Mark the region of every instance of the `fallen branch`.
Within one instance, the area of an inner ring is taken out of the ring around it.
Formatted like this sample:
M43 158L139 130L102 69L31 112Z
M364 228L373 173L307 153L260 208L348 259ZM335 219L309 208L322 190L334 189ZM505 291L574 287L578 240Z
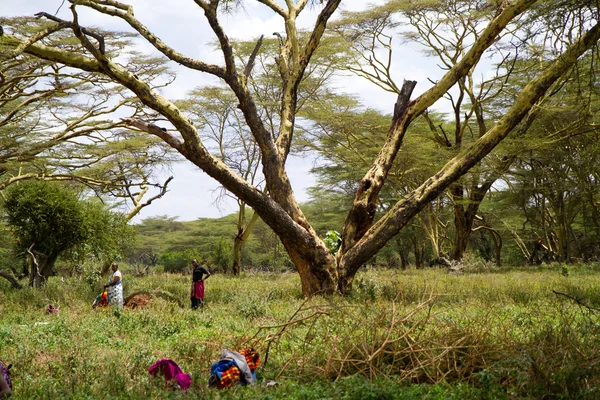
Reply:
M581 308L585 308L589 311L593 312L595 314L599 312L600 312L600 309L593 307L590 306L583 301L583 298L576 298L567 294L553 290L552 291L553 293L557 295L563 296L573 301Z
M0 277L2 277L8 280L11 284L13 288L18 289L22 289L23 287L13 275L5 271L1 270L0 271Z

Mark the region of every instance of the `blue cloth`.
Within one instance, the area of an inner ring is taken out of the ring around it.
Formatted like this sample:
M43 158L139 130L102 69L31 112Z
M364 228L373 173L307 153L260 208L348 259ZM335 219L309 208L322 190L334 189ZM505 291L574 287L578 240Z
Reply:
M222 359L215 362L211 365L211 374L215 374L220 378L221 378L223 373L229 369L234 364L233 360L229 359Z

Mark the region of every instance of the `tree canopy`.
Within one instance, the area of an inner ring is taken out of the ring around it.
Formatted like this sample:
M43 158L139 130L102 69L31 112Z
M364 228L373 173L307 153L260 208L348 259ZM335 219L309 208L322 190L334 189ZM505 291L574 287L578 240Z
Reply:
M99 260L113 257L123 250L126 243L131 240L132 231L127 225L123 215L111 212L105 205L94 199L81 199L77 191L64 187L60 182L32 181L34 180L11 186L5 195L4 208L6 212L6 220L16 237L16 246L22 255L31 255L30 272L30 285L41 286L54 272L54 265L59 256L77 260L87 257L95 257Z

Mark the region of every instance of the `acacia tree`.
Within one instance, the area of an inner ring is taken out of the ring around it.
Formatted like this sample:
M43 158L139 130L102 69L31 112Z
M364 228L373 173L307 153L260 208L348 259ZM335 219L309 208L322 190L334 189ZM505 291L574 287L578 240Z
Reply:
M129 209L125 216L127 221L165 194L172 177L161 183L155 178L155 170L173 161L173 155L168 146L158 138L140 134L127 128L123 122L115 119L114 114L153 117L126 89L98 73L74 70L54 62L33 57L23 52L24 46L16 47L0 47L0 193L17 182L32 180L77 182L99 197L123 204ZM107 43L104 50L114 56L126 56L135 61L134 72L157 88L169 83L172 77L168 73L163 58L141 56L128 50L133 34L120 32L101 32ZM34 40L48 40L48 44L59 45L64 49L74 50L71 37L60 31L51 37L45 36L57 29L56 21L42 21L39 17L0 18L4 32L12 32L19 38L26 39L32 34ZM11 274L3 271L1 275L11 282L17 282ZM110 259L103 269L108 271ZM25 266L23 275L30 273Z
M546 3L534 8L516 24L499 34L494 45L486 50L486 56L497 61L496 72L476 70L476 66L457 80L454 90L444 95L451 109L446 123L434 123L427 112L422 113L432 132L431 137L442 150L438 157L443 158L469 147L474 140L486 134L489 125L502 116L515 99L505 102L510 93L518 94L521 88L540 72L538 65L549 61L561 53L557 50L571 43L571 34L586 25L584 21L593 16L593 6L587 9L576 2L549 2L560 8L561 17L555 19L556 10L550 12ZM344 19L336 24L336 29L354 51L359 62L348 67L351 71L392 92L399 90L390 72L393 49L391 36L397 32L406 40L420 45L426 54L435 58L441 70L450 70L468 49L472 41L477 39L482 32L482 22L499 12L487 0L444 0L425 2L409 2L402 0L389 0L375 11L347 13ZM454 218L453 244L449 254L452 259L461 260L472 231L483 229L490 233L499 250L498 232L485 223L481 224L482 218L478 214L480 205L496 180L500 178L517 158L517 154L528 147L520 148L513 146L509 151L497 150L448 187L447 194L452 203ZM514 136L523 136L535 119L543 102L559 91L552 89L540 98ZM554 84L556 90L571 78L569 74ZM570 32L566 32L565 21L577 21ZM546 27L542 31L535 28L541 23ZM577 68L590 68L579 64ZM479 219L481 226L474 226ZM495 259L501 258L498 251ZM478 75L483 76L478 83Z
M116 121L113 115L126 113L131 116L149 116L134 97L99 73L72 70L63 65L24 54L22 47L13 48L0 47L0 191L17 182L34 179L40 180L77 181L91 188L99 195L128 200L131 204L130 219L153 199L143 199L151 186L157 187L161 197L167 185L158 183L152 177L153 170L171 161L164 143L156 138L142 136L128 129L122 121ZM23 39L32 34L39 40L57 27L55 21L46 22L36 18L23 17L9 19L0 17L0 25ZM164 60L131 54L136 61L136 73L152 82L167 73ZM109 42L105 50L114 56L120 55L130 42L132 34L119 32L103 32ZM73 49L65 32L57 32L50 43L59 44L66 49Z
M400 89L386 140L373 164L361 180L343 230L341 248L335 255L331 254L308 221L296 201L285 167L293 140L297 109L298 87L325 32L329 21L343 0L323 1L313 29L306 40L299 39L296 21L308 4L308 0L286 0L284 7L271 0L257 0L284 20L286 30L277 60L282 86L277 139L273 138L262 119L254 97L247 83L248 70L238 67L231 42L219 21L219 5L231 3L214 0L193 0L204 12L206 19L216 36L223 55L224 65L211 64L185 56L169 46L149 30L134 16L133 7L114 0L70 0L73 20L57 22L64 28L70 28L82 45L77 52L63 50L58 46L46 46L35 41L25 42L7 34L0 38L0 45L16 47L23 45L25 53L83 70L101 73L132 91L140 101L160 114L172 124L176 132L163 129L152 122L133 118L124 120L129 125L159 137L253 208L267 225L277 234L299 272L304 294L348 292L357 271L408 223L415 215L490 152L518 125L535 103L557 79L569 70L576 60L599 40L600 28L597 20L592 20L583 28L584 32L522 90L505 115L489 127L486 134L455 156L435 174L398 202L374 223L377 200L410 123L436 102L478 63L483 53L511 23L534 6L536 0L515 0L499 7L497 13L481 24L482 30L467 51L460 55L447 73L420 96L411 99L416 82L406 81ZM172 60L191 69L216 76L230 88L237 98L246 123L261 151L261 162L267 193L251 185L208 151L201 141L196 127L175 105L126 68L115 62L78 22L77 8L83 6L125 21L159 51Z

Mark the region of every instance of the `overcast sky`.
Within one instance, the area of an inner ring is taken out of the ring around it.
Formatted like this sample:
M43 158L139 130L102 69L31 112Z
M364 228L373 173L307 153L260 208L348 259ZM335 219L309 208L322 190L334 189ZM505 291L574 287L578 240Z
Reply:
M191 0L121 0L134 6L135 16L168 44L178 51L191 57L214 63L222 64L222 56L206 45L215 39L205 19L202 10ZM172 171L165 171L164 176L174 175L174 179L169 186L169 192L163 197L144 209L133 221L138 222L147 217L159 215L177 216L180 221L193 220L203 217L219 217L235 211L234 201L222 203L218 209L215 205L217 182L188 162L183 162L172 167ZM282 20L263 5L253 0L247 0L243 11L220 18L226 33L230 38L250 38L284 31ZM430 86L426 78L438 79L442 72L435 66L435 62L426 61L418 49L404 47L394 53L393 75L396 82L401 82L404 78L418 81L414 96L418 95ZM365 105L387 113L392 113L395 96L360 78L352 77L338 82L338 90L357 94ZM5 16L33 15L41 10L56 15L61 18L71 19L68 1L58 0L0 0L0 15ZM196 71L191 71L172 63L171 67L177 72L177 79L162 92L170 100L181 98L192 88L206 84L215 83L215 79ZM291 157L287 164L288 174L299 202L309 200L305 190L315 182L309 171L313 165L313 159ZM88 27L99 27L109 30L131 30L123 21L80 8L80 25ZM315 17L320 8L311 9L307 8L299 21L300 26L307 28L313 25ZM367 6L363 0L342 0L344 10L359 10ZM138 51L145 53L156 53L151 44L141 42ZM379 0L370 3L383 3Z

